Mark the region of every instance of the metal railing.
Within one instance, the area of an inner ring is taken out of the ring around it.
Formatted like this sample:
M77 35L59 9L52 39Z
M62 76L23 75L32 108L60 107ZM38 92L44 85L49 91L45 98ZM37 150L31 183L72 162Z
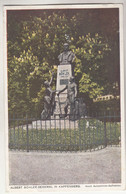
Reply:
M49 120L42 120L38 118L28 117L28 116L20 118L14 116L9 118L9 149L28 150L26 151L35 150L39 150L62 151L91 151L100 149L104 148L109 145L116 146L120 145L121 130L120 129L120 116L115 114L111 115L98 115L97 115L79 119L73 121L68 118L62 118L62 119L55 117Z

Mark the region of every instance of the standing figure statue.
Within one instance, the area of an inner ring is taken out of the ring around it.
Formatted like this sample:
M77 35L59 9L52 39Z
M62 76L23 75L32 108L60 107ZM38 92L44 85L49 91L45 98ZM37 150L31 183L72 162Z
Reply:
M65 85L67 86L56 94L59 96L59 94L67 89L67 97L64 109L65 114L65 118L67 116L68 108L69 105L70 107L70 113L71 117L72 115L74 116L76 111L75 106L76 99L77 95L77 86L74 80L74 77L73 76L71 77L70 78L68 85Z
M71 63L71 66L75 58L75 54L71 51L69 49L69 45L70 44L66 43L64 45L64 50L58 57L60 64L61 65L70 65ZM73 66L72 69L72 75L74 75L73 72L74 74L73 70Z
M50 82L46 81L44 83L45 87L46 87L44 99L44 109L41 114L41 119L50 119L50 118L53 113L55 106L55 91L52 90L50 86L53 80L53 77L54 73L52 73L52 76Z

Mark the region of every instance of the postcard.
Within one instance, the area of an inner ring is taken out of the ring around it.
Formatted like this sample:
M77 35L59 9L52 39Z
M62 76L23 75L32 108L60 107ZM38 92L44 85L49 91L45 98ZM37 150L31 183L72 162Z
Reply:
M82 4L24 5L4 5L3 21L4 25L3 37L4 53L4 72L5 118L6 176L6 192L67 192L105 190L125 190L125 144L124 77L124 57L123 14L123 4L92 4L88 4L80 3Z

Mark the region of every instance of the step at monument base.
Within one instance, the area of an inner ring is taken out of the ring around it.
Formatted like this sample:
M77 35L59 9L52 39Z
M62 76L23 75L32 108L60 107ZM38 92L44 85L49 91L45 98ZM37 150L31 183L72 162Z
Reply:
M78 121L71 121L67 119L63 120L58 120L60 119L56 120L56 119L54 120L47 120L43 121L45 120L41 120L33 121L32 123L32 127L34 128L41 129L45 130L43 129L74 129L78 128Z

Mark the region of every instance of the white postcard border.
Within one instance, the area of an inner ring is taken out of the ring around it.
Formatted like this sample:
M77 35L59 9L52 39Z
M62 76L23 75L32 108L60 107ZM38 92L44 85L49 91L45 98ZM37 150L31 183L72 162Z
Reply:
M122 120L121 124L122 132L121 138L122 136L122 150L121 148L122 157L121 161L122 165L122 183L121 188L124 189L126 184L125 183L125 173L126 169L125 164L125 146L126 148L125 142L125 138L126 134L124 128L125 130L125 117L124 119L125 113L125 104L124 99L125 93L124 86L125 88L124 78L125 80L124 74L125 70L124 61L124 46L123 41L124 43L123 36L123 24L124 22L122 21L123 15L123 11L122 4L116 3L118 4L111 4L106 8L113 7L119 7L120 11L120 54L120 61L121 67L120 65L121 84L121 112ZM5 109L2 111L5 113L4 116L3 128L6 129L6 133L5 131L4 134L4 140L6 140L6 143L4 143L4 151L6 146L7 149L8 143L8 139L6 138L8 135L8 116L7 112L8 108L7 92L6 87L7 89L7 64L7 54L6 56L7 51L6 44L7 44L6 39L6 24L5 26L6 20L6 16L4 16L4 31L3 33L4 41L2 41L4 45L3 44L4 50L4 57L1 57L1 59L3 58L4 63L3 61L4 66L2 66L4 70L2 77L3 77L2 83L4 87L3 90L4 90L3 95L2 101L4 102L4 99L6 99L5 105ZM6 10L17 9L27 9L30 7L28 6L4 6L4 14ZM6 158L5 160L7 168L5 170L7 169L6 174L6 178L9 171L8 162L8 148L6 151ZM101 190L101 187L98 188L92 185L92 189L91 188L87 188L86 190L97 190ZM54 192L58 189L56 188L55 187L53 191L51 187L51 190L43 189L38 191L49 191ZM107 5L93 5L94 7L101 8L105 7ZM55 5L54 7L52 6L47 6L46 8L50 8L49 7L52 9L58 7L59 5ZM68 8L69 6L70 5L64 6L66 5L60 5L60 9L61 8ZM113 186L112 190L120 190L120 187L117 188L115 185L115 187ZM30 9L38 9L38 6L31 6ZM104 185L103 189L106 190L110 190L110 188ZM84 185L81 185L81 191L85 190L85 187ZM70 189L69 191L69 188L67 188L62 191L67 192L72 190ZM87 8L91 8L92 5L83 5ZM73 5L71 8L80 7L77 5ZM35 192L39 189L35 190L33 189L28 191L33 191ZM9 179L6 179L7 183L8 185L9 183ZM39 6L39 8L40 10L43 6ZM73 191L78 191L78 189L74 189ZM45 5L44 8L45 10ZM62 190L61 188L60 191Z

